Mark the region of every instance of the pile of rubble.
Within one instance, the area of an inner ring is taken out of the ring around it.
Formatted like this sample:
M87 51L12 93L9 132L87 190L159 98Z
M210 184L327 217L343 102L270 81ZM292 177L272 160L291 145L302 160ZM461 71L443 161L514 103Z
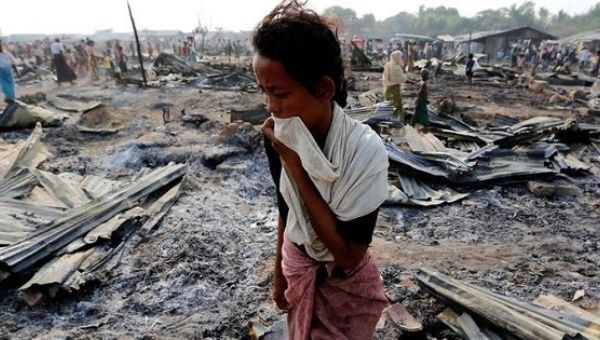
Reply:
M15 80L19 85L23 84L30 85L34 84L38 84L45 81L56 81L57 79L55 74L51 70L44 66L40 65L31 65L27 63L22 63L17 66L19 70L19 76Z
M32 128L39 122L45 126L59 126L68 118L67 116L39 106L27 104L18 100L11 103L4 108L0 108L0 129L9 129Z
M253 73L246 68L227 67L218 69L202 63L189 63L171 54L162 52L155 60L151 69L155 75L155 80L149 81L146 85L150 87L158 87L167 85L186 84L194 84L202 90L244 91L249 92L257 92L258 88ZM120 81L126 83L141 84L141 79L128 77Z
M41 141L42 130L39 123L28 139L12 145L0 143L0 246L0 282L18 284L28 279L20 288L27 303L34 305L61 294L78 292L98 280L121 261L116 256L134 233L147 232L157 225L178 197L181 183L187 171L186 164L172 164L151 170L145 168L127 181L115 181L91 175L82 176L74 173L53 174L37 167L52 155Z
M485 83L493 85L502 84L510 84L521 87L525 87L537 94L542 94L551 106L558 107L568 106L573 107L582 107L597 111L600 110L600 102L598 98L600 94L600 82L598 78L591 77L579 72L567 72L563 70L558 70L551 72L542 72L534 75L530 72L520 74L514 69L504 65L481 66L473 72L473 82L480 84ZM439 63L435 60L431 62L423 60L416 64L420 67L426 67L425 61L430 64L429 68L435 69L435 74L446 74L462 79L465 75L465 63L463 59L458 58L456 62L452 60Z
M469 193L460 193L451 188L463 189L508 182L526 182L532 180L547 179L575 174L600 176L600 169L593 164L587 163L570 154L571 148L565 143L580 142L595 146L600 136L600 124L581 123L574 120L548 117L537 117L521 122L503 116L483 128L474 127L455 117L438 112L430 108L430 123L429 132L425 133L408 126L393 128L394 123L389 117L394 108L384 103L373 107L346 111L351 115L363 118L364 122L372 126L384 138L390 161L390 186L387 204L401 204L429 206L455 202L466 197Z

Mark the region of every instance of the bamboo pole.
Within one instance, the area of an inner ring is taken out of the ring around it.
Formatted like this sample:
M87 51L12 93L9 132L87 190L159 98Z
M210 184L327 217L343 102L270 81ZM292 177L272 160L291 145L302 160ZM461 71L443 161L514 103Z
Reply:
M138 34L135 23L132 13L131 7L129 1L127 1L127 3L129 14L133 28L137 49L141 72L144 86L148 85L147 84L146 74L144 69L143 60Z

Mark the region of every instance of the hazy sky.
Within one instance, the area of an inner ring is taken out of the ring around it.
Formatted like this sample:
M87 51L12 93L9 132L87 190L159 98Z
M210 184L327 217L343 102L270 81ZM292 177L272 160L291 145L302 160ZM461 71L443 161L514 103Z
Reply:
M130 32L131 28L126 7L126 0L105 0L99 1L79 0L2 0L1 10L0 31L3 35L19 33L81 33L88 34L100 29L113 28L118 32ZM130 0L138 29L178 29L189 32L197 23L199 18L211 28L220 27L233 31L251 30L262 17L280 1L277 0L164 0ZM440 5L456 7L462 15L471 16L484 9L504 7L523 1L507 0L484 1L478 0L430 0L408 1L384 0L309 0L308 6L319 11L334 5L353 8L359 16L368 13L373 13L377 19L384 19L401 11L416 12L421 4L431 7ZM535 0L536 5L548 8L553 14L562 9L571 14L584 12L600 0Z

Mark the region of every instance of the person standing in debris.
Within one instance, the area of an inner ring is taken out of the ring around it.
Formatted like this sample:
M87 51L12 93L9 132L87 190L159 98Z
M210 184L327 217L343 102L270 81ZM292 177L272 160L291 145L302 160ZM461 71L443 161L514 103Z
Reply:
M423 68L420 73L421 77L421 80L419 84L419 91L415 103L415 112L411 120L411 125L415 125L417 124L421 125L426 132L429 123L428 106L428 95L427 82L429 78L429 72L427 68Z
M87 75L89 66L88 65L88 61L89 59L86 53L85 44L85 40L82 39L80 43L75 47L77 70L77 72L81 78Z
M125 53L124 52L123 47L119 45L118 47L117 45L117 52L116 56L121 75L126 77L127 73L127 57Z
M154 51L152 45L150 41L148 41L147 44L147 52L149 56L149 57L152 61L153 58L153 55Z
M551 52L546 48L544 48L541 53L542 67L542 71L545 72L547 71L551 61Z
M414 68L416 58L415 53L416 55L416 43L412 41L408 44L407 52L408 52L407 72L412 72Z
M44 51L41 42L36 42L34 49L35 63L36 66L42 65L44 61Z
M72 49L68 48L66 50L65 56L65 60L67 64L72 70L76 70L77 68L77 63L75 55Z
M333 23L312 11L307 10L295 0L282 2L258 24L253 36L254 56L253 67L259 87L266 93L267 109L273 114L262 126L270 169L276 186L279 211L273 297L278 307L288 311L289 339L371 339L386 303L381 276L368 251L380 206L386 198L388 158L382 141L369 127L354 120L343 112L347 95L344 83L344 69L339 40L334 32Z
M430 43L428 42L427 42L424 47L423 51L423 55L425 59L431 59L432 57L431 52L432 54L432 47Z
M131 58L135 58L136 56L136 46L133 41L130 41L129 47L129 51Z
M111 70L112 70L111 60L110 56L110 52L107 50L108 51L104 51L102 61L102 66L104 73L105 79L109 81L112 74Z
M531 77L535 77L537 73L537 69L538 69L540 62L539 54L534 52L531 57L530 64L531 62L531 68L530 75Z
M87 40L85 48L86 52L87 57L88 55L89 61L88 63L89 67L89 72L91 76L94 81L99 79L98 69L99 67L99 60L98 55L95 49L95 45L93 41L89 40Z
M578 55L579 64L579 68L581 72L585 72L586 67L587 69L588 62L591 56L591 54L587 48L584 45Z
M520 74L524 73L526 68L526 59L525 54L522 53L518 55L516 65L517 73Z
M401 124L404 124L405 118L405 112L404 112L401 94L401 88L406 79L403 69L402 51L395 51L391 54L389 62L385 63L382 79L385 98L390 101L395 108L394 115L397 116Z
M596 51L596 56L594 66L592 70L592 76L596 77L600 76L600 49Z
M229 40L227 40L227 43L225 47L225 52L228 58L228 63L232 64L231 63L231 56L233 51L233 47L231 41Z
M474 56L471 52L471 54L469 54L468 59L466 64L465 75L466 73L467 83L470 85L472 85L472 80L474 73L474 67L475 63Z
M73 70L68 65L63 51L63 47L61 43L60 44L60 39L56 38L54 42L51 45L51 52L53 56L52 62L57 76L57 80L59 85L63 82L69 82L73 83L77 77Z
M0 87L4 95L4 99L6 103L12 103L15 99L15 84L14 77L12 73L14 69L15 74L18 78L19 74L14 58L10 52L4 50L2 45L2 41L0 39Z

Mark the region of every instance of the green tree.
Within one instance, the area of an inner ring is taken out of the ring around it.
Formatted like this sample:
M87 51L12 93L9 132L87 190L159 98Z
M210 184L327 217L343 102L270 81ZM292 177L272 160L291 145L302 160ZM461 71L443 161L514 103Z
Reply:
M548 9L544 7L540 7L538 11L539 22L540 26L546 28L549 23L551 19L551 15Z
M557 36L564 36L588 30L600 28L600 2L593 6L585 13L572 16L562 10L554 14L544 7L536 8L535 2L530 0L506 7L481 11L471 18L461 16L457 9L443 6L433 7L420 6L417 13L400 12L379 22L372 14L365 14L359 19L354 9L334 6L325 10L324 14L337 17L343 21L345 30L348 35L358 34L368 38L378 37L386 39L393 37L395 33L409 33L435 36L441 34L457 35L472 32L506 29L519 26L529 26L540 29L544 29Z

